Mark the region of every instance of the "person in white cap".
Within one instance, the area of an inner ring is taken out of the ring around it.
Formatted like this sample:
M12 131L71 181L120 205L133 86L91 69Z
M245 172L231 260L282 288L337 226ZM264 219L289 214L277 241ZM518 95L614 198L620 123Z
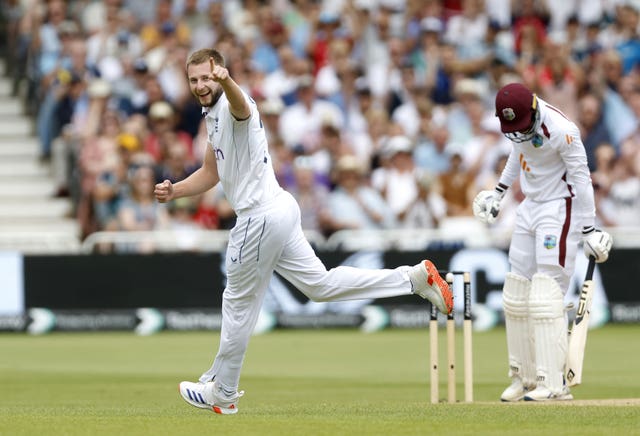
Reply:
M473 208L475 216L488 223L495 221L500 209L500 202L508 188L518 176L525 199L517 208L515 225L509 249L509 259L511 270L506 277L503 290L503 301L506 325L509 371L512 383L501 395L501 401L541 401L574 399L563 379L567 349L567 318L563 301L572 277L579 242L582 238L585 256L593 256L598 263L607 261L613 240L609 234L595 228L595 211L594 194L585 152L578 127L559 110L543 101L522 84L512 83L500 88L495 99L496 115L499 119L502 133L512 141L512 149L494 191L481 191L475 198Z
M167 180L155 185L155 195L160 203L205 192L220 182L227 198L237 215L236 225L230 232L226 258L227 284L223 293L221 334L219 349L212 366L200 376L199 383L181 382L179 388L182 398L191 405L221 414L233 414L238 411L237 404L243 392L238 390L241 369L251 333L256 323L267 287L274 269L312 300L327 301L382 298L415 293L435 304L442 313L450 313L453 305L451 291L431 261L425 260L414 266L403 266L393 269L369 270L341 266L328 271L305 238L301 225L300 209L293 196L281 188L275 178L264 130L256 104L229 75L223 56L213 48L194 51L187 59L186 70L191 92L203 108L209 141L202 166L186 179L174 184Z

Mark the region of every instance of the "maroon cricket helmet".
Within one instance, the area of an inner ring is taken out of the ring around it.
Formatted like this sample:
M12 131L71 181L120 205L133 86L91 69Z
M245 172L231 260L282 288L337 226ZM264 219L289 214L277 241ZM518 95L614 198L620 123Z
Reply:
M506 134L510 133L527 131L532 125L534 121L537 107L537 100L535 95L526 87L519 83L510 83L499 90L495 98L496 115L499 119L501 127L501 131Z

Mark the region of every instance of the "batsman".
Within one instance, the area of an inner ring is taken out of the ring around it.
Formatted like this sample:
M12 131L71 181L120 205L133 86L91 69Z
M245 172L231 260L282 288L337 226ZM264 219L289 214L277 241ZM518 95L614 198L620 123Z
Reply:
M585 152L578 127L559 110L536 96L530 89L519 83L511 83L498 90L495 101L496 115L499 119L502 133L512 142L512 148L506 165L494 190L480 192L473 201L474 215L482 221L490 224L494 222L500 210L500 203L507 190L518 178L525 198L517 208L515 224L509 249L510 272L506 276L503 291L503 304L505 316L510 384L501 395L502 402L573 400L564 375L568 347L567 316L564 305L564 298L574 271L576 254L582 240L584 254L599 263L607 260L612 244L611 235L595 228L595 211L594 194Z

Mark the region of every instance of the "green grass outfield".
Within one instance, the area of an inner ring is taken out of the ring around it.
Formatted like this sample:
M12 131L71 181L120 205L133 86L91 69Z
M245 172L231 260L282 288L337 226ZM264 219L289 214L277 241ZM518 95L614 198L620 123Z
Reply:
M621 435L640 435L640 325L609 326L589 332L583 385L572 389L576 400L567 404L502 404L496 400L507 384L505 329L474 334L475 404L429 404L428 334L426 330L390 330L367 335L354 330L279 331L252 338L240 385L246 391L236 416L221 416L189 406L180 398L177 387L180 380L193 380L209 366L218 342L217 332L163 333L145 338L129 333L55 333L41 337L18 334L0 334L0 435L281 435L436 435L440 434ZM462 337L458 329L458 379L462 381ZM441 393L446 393L445 376L441 373ZM441 330L441 347L446 338ZM460 382L458 397L463 395Z

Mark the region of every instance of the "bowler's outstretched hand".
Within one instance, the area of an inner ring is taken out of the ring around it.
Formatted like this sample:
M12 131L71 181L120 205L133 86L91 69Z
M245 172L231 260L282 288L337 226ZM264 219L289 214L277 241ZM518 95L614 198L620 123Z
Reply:
M174 193L173 184L168 180L164 180L164 181L155 185L154 194L157 200L161 203L165 203L169 201L173 198Z
M212 80L219 83L229 78L229 73L227 68L220 66L215 64L213 58L210 58L209 61L210 63Z

